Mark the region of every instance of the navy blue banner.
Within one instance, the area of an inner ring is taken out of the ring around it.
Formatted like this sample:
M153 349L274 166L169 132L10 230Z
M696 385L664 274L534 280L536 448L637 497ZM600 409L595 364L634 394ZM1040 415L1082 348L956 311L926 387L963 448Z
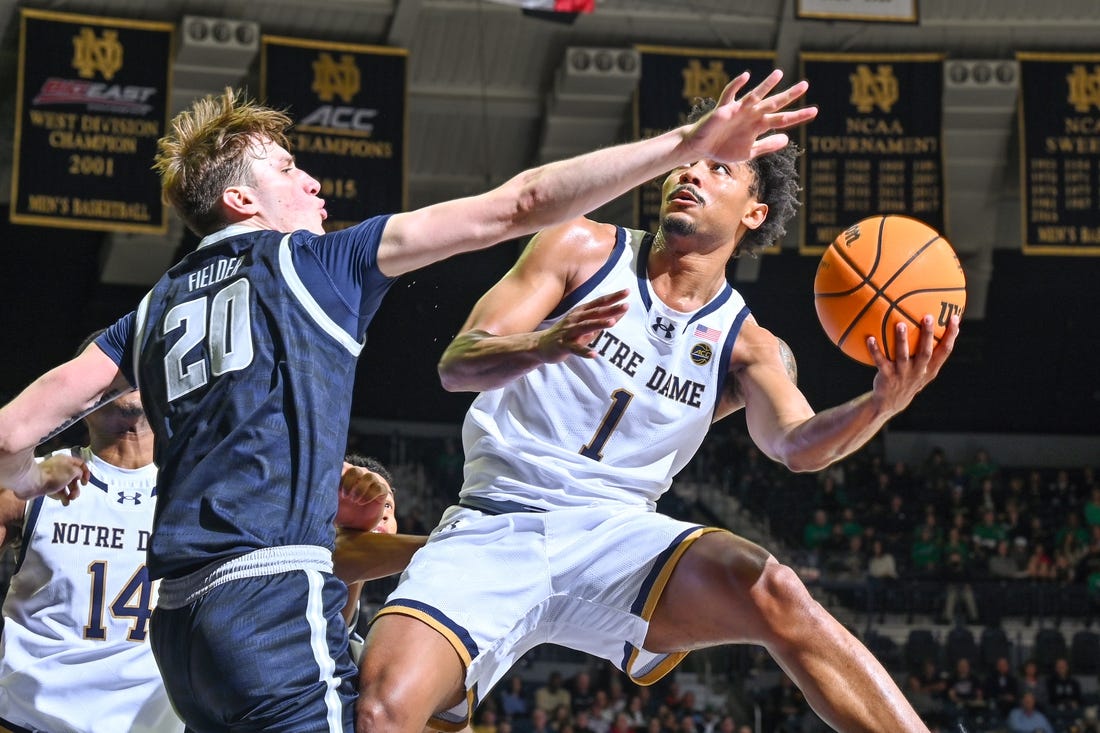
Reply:
M173 27L169 24L71 15L23 8L21 18L10 220L19 224L127 232L164 233L167 229L166 210L162 202L159 178L152 168L157 141L163 134L167 118Z
M697 99L718 97L728 82L746 70L750 72L749 89L768 75L775 67L775 54L771 52L749 52L636 45L641 57L641 74L635 102L634 131L636 138L647 138L684 124ZM638 188L635 194L635 211L636 227L654 233L659 225L661 204L660 195L662 179Z
M1100 255L1100 54L1053 54L1019 53L1017 57L1020 69L1021 206L1023 221L1023 251L1028 254Z
M261 93L267 104L287 110L296 123L290 134L291 150L301 168L320 181L328 215L325 227L329 231L349 226L373 215L403 211L406 205L407 52L402 49L263 36L261 54Z
M802 162L804 197L800 251L805 254L821 254L841 231L870 215L901 214L917 217L939 231L945 231L942 123L943 59L941 55L802 54L800 59L802 77L811 83L806 102L819 105L818 118L802 128L801 137L805 152Z

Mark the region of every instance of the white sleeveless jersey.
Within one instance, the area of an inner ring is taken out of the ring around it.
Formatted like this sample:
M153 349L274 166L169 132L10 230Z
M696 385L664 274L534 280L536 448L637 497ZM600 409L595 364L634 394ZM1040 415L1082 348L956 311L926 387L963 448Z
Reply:
M156 584L149 580L144 561L155 504L156 466L128 471L108 464L83 447L79 453L88 463L92 479L68 507L52 499L39 498L28 503L19 564L3 606L4 625L0 651L0 718L30 730L57 733L181 732L184 728L170 707L149 642L149 619L156 600Z
M618 228L616 246L604 266L562 303L539 328L546 329L578 304L627 287L630 291L628 311L615 326L599 334L591 344L598 354L594 359L572 356L557 364L545 364L502 388L483 392L473 401L462 430L467 461L461 498L468 500L511 501L542 509L584 506L611 502L652 507L697 450L710 426L728 372L731 349L748 311L742 297L727 284L708 304L694 312L677 312L654 295L646 269L652 235Z

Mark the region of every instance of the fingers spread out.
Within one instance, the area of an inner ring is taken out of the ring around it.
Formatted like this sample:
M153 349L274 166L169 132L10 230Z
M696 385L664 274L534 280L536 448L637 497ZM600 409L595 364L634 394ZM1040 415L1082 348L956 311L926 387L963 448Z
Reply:
M735 99L737 92L744 87L750 77L749 72L745 71L740 74L728 83L721 94L717 105L724 105L730 103Z
M779 69L774 69L768 76L742 98L742 103L750 99L755 102L765 99L772 90L776 87L783 77L783 72Z

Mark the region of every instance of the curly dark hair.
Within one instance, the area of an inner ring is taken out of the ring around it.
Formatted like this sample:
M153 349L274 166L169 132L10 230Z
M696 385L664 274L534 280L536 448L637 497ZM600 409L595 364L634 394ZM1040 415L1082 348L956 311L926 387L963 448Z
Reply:
M761 249L777 242L786 234L786 224L794 215L800 205L798 195L800 191L797 159L802 151L793 141L776 152L754 158L746 162L753 172L755 180L749 190L761 203L768 205L768 213L764 221L758 228L747 230L735 250L733 257L746 253L754 257ZM688 122L694 122L716 106L716 100L712 98L697 99L689 115Z
M372 471L380 476L390 485L391 489L396 492L394 485L394 479L390 471L376 458L352 452L345 455L344 461L352 465Z

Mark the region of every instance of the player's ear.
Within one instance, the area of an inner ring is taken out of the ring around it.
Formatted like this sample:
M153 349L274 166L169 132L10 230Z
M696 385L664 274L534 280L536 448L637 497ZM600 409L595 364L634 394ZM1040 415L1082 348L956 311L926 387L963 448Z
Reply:
M252 187L240 185L228 187L223 191L222 198L222 202L225 207L233 212L247 216L250 216L256 213L258 205Z
M769 209L768 204L757 202L752 204L742 217L741 222L748 228L753 230L759 227L765 220Z

